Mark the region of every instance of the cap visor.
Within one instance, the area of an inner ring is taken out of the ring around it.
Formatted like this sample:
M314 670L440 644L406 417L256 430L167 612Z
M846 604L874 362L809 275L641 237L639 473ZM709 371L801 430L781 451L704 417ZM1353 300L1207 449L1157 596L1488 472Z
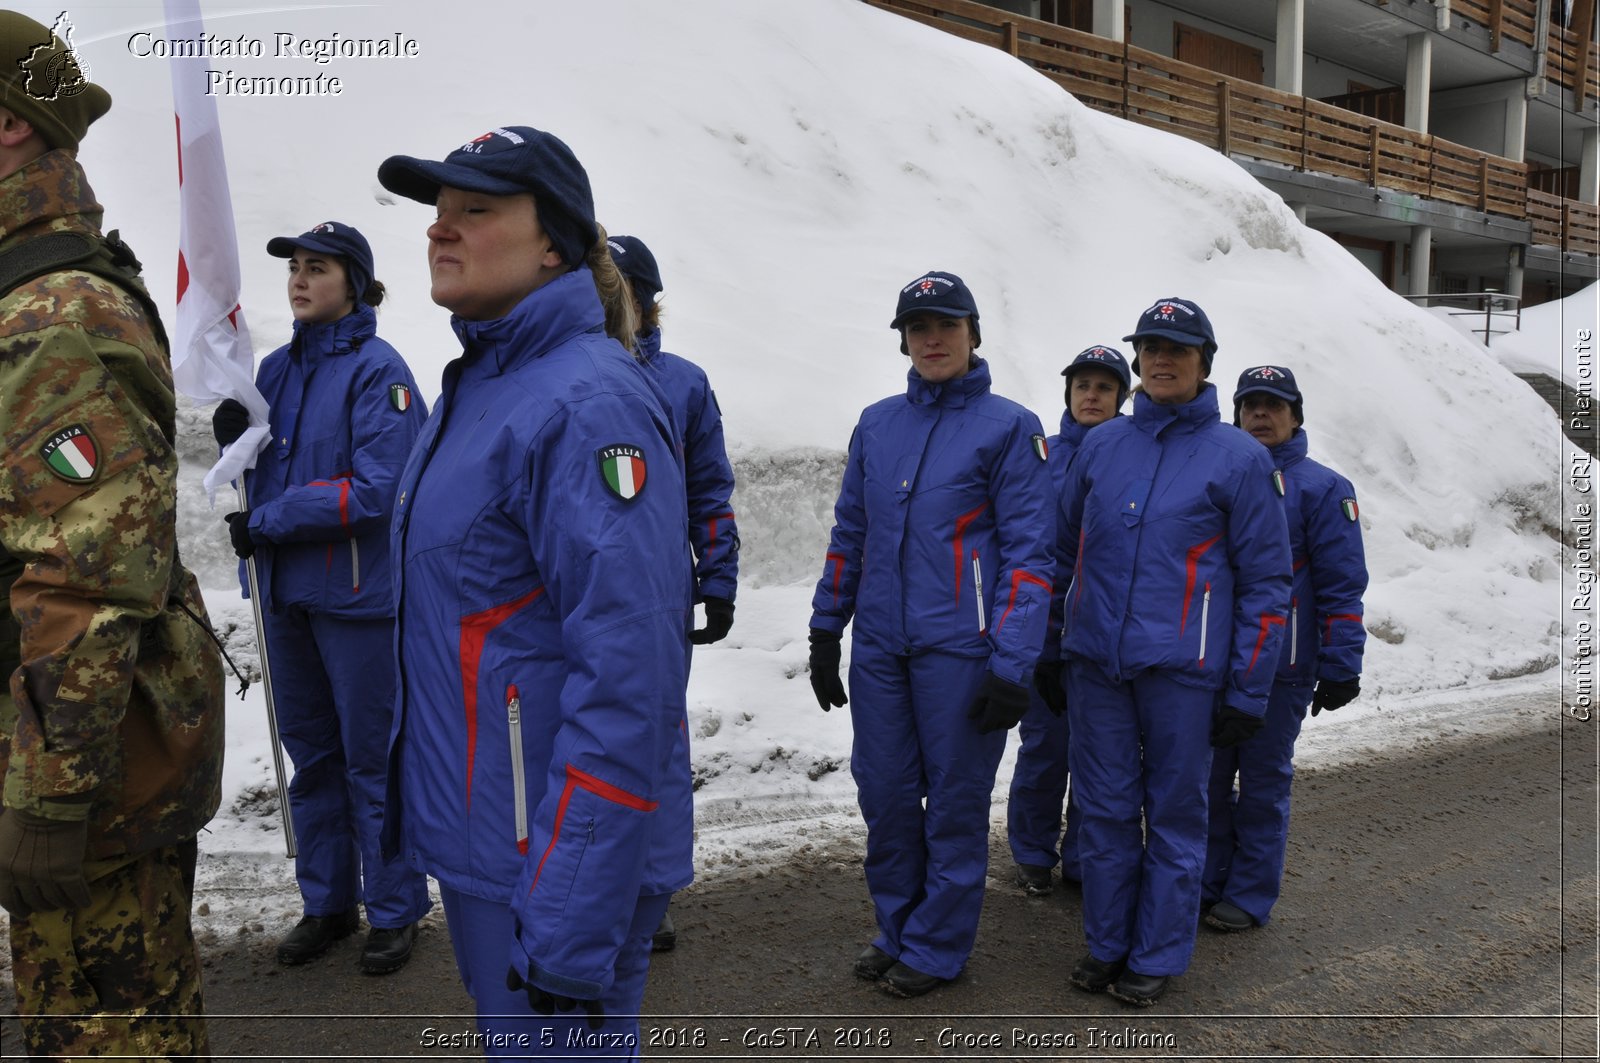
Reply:
M1237 390L1234 395L1235 402L1251 394L1265 394L1273 396L1291 404L1301 401L1300 397L1272 387L1257 385Z
M895 317L891 322L889 328L898 330L905 320L918 313L931 313L941 316L956 318L967 318L973 316L970 311L937 307L917 306Z
M269 255L281 258L291 258L297 249L301 249L344 257L349 256L349 250L313 239L299 237L279 236L268 241L266 248Z
M402 156L392 156L381 164L378 173L379 182L391 192L430 205L436 203L441 185L491 195L508 195L532 192L530 188L463 166Z
M1175 329L1158 329L1140 331L1123 337L1123 342L1133 342L1143 338L1156 337L1167 339L1188 346L1192 346L1204 350L1208 341L1203 334L1190 333Z

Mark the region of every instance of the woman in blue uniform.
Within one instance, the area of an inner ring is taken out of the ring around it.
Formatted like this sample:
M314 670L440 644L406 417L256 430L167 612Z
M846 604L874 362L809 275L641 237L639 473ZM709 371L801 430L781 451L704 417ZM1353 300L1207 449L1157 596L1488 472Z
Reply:
M1209 802L1210 830L1204 885L1207 924L1228 933L1266 925L1281 888L1289 822L1294 746L1309 707L1312 715L1342 707L1358 695L1364 643L1363 597L1368 581L1355 490L1348 479L1308 457L1308 438L1304 430L1304 400L1291 369L1264 364L1242 372L1233 397L1234 422L1268 450L1284 486L1293 574L1288 625L1262 729L1243 743L1214 756Z
M1081 881L1077 849L1080 815L1076 801L1068 798L1068 759L1069 737L1063 669L1056 646L1048 644L1035 675L1035 701L1018 726L1020 742L1012 778L1007 809L1008 842L1016 864L1016 882L1031 896L1044 896L1052 890L1052 869L1059 861L1063 881ZM1061 373L1066 382L1060 432L1048 440L1051 481L1058 493L1064 485L1070 462L1089 430L1117 416L1131 388L1131 374L1124 355L1109 345L1095 345L1079 353ZM1052 631L1058 631L1061 617L1052 615Z
M1220 421L1215 387L1207 381L1217 346L1209 320L1194 302L1162 299L1142 312L1131 340L1142 385L1131 414L1090 432L1073 460L1062 497L1057 551L1074 576L1064 595L1071 779L1082 811L1079 845L1087 953L1071 971L1071 983L1089 992L1106 991L1132 1006L1151 1006L1189 963L1198 926L1211 748L1235 745L1260 726L1287 612L1289 573L1288 540L1282 501L1267 454L1257 443Z
M395 155L381 165L378 180L391 191L436 208L427 236L433 300L450 311L463 351L445 370L441 395L402 475L394 537L401 673L385 841L438 880L459 969L491 1056L633 1058L650 943L672 893L692 879L691 783L684 742L689 586L685 493L672 423L643 368L613 336L632 340L633 316L595 215L588 176L565 142L528 126L497 128L458 147L442 163Z
M740 541L731 499L735 484L733 469L724 444L721 411L705 372L690 360L662 350L660 293L662 282L656 259L646 244L634 235L613 235L607 239L612 258L627 281L637 319L636 354L668 403L684 461L689 521L689 541L694 557L694 601L703 605L706 625L689 632L690 643L703 646L725 639L733 624ZM677 930L669 910L652 938L653 951L669 951L677 946Z
M961 974L975 941L987 866L990 794L1006 735L1025 711L1049 605L1053 498L1041 425L1032 412L991 392L988 364L974 354L980 342L976 304L960 277L936 270L903 288L891 327L902 332L901 350L911 358L907 392L866 408L852 437L824 569L812 602L810 679L822 708L850 703L854 733L851 767L868 833L865 871L879 934L855 960L855 971L902 996L919 996ZM839 675L841 634L854 619L849 702Z
M379 839L386 782L386 738L395 694L392 670L374 665L391 658L395 623L388 535L398 476L427 415L411 372L397 351L376 335L376 309L384 297L368 242L356 228L329 220L300 235L269 240L267 253L288 260L288 297L294 318L293 339L261 361L256 385L269 404L271 436L246 479L250 510L226 515L238 556L254 557L281 740L295 767L288 794L297 843L296 872L305 915L277 947L280 963L307 963L358 928L358 901L371 927L359 964L372 975L397 971L411 956L417 921L431 906L423 874L382 860ZM214 434L224 447L241 435L249 422L245 407L230 398L214 411Z

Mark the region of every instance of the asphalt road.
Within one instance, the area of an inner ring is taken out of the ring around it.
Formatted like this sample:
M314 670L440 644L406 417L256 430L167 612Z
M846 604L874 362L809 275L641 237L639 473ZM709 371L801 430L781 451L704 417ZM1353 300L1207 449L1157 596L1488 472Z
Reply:
M872 933L856 833L823 839L775 869L698 884L674 899L681 945L653 963L643 1022L646 1057L656 1059L1236 1059L1407 1058L1536 1059L1596 1057L1597 964L1596 727L1550 713L1506 736L1428 739L1412 751L1298 776L1286 889L1269 927L1233 936L1202 929L1193 964L1154 1009L1137 1011L1068 988L1065 974L1083 950L1076 891L1029 899L1009 884L1009 859L996 837L992 879L976 951L963 978L917 1001L896 1000L851 975L850 960ZM306 968L280 968L272 957L277 928L248 927L203 939L213 1047L219 1059L331 1059L474 1058L474 1051L438 1046L438 1036L472 1029L471 1004L459 987L442 919L435 913L425 925L414 960L401 973L377 979L356 974L357 936ZM13 1023L7 1022L0 1053L20 1052Z

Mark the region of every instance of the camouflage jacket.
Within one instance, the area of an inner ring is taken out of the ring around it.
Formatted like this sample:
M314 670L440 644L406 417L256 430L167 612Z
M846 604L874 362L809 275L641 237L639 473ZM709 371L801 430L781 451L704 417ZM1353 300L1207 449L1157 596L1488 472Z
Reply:
M59 271L21 285L0 299L0 590L9 601L0 628L0 663L10 688L0 699L0 759L4 805L59 819L90 817L89 857L102 860L145 851L194 836L219 807L223 743L222 675L217 651L200 625L206 615L196 579L177 562L175 400L169 359L139 302L110 281L79 271ZM0 252L47 231L98 233L102 211L72 153L56 149L0 181Z

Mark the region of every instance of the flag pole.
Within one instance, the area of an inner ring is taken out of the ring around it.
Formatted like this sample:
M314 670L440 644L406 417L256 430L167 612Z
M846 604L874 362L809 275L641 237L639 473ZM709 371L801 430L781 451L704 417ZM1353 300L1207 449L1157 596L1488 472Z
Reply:
M253 610L267 723L278 791L287 858L294 859L297 855L297 842L289 800L289 793L277 720L256 563L253 555L245 560L249 594ZM243 475L236 483L241 515L249 511L248 495Z
M254 385L253 354L239 300L241 283L236 236L216 102L206 91L209 64L202 52L180 54L175 50L170 58L177 137L180 221L177 300L172 362L172 377L179 391L202 403L232 397L249 412L249 428L226 448L203 482L210 499L222 484L235 481L242 511L249 510L244 475L268 440L269 406ZM288 858L298 855L270 676L270 668L256 568L253 558L246 560L249 593L253 607L268 726ZM163 0L169 38L201 40L203 29L199 0Z

